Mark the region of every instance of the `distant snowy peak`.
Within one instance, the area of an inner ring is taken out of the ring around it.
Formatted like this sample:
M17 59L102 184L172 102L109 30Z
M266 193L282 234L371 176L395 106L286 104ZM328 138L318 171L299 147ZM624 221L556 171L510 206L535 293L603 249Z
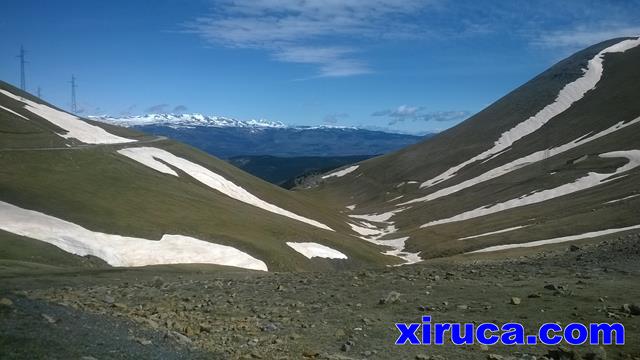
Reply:
M90 119L125 127L152 125L159 125L177 128L184 128L200 126L213 127L260 128L286 128L287 126L281 122L277 122L260 119L261 120L250 120L244 121L231 118L216 116L209 116L197 113L191 114L150 114L118 117L106 116L89 116Z
M151 125L165 126L178 129L182 128L205 127L232 128L269 129L285 129L310 130L327 129L350 130L360 130L356 127L332 125L304 126L290 126L278 121L271 121L263 119L239 120L231 118L211 115L204 115L199 113L185 114L177 114L164 113L160 114L151 114L127 116L116 117L107 115L93 116L88 116L89 119L120 126L129 127Z

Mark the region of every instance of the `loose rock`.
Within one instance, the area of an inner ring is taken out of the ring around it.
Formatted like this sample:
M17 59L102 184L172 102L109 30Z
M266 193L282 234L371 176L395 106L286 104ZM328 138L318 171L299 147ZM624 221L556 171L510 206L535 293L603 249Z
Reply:
M9 307L13 306L13 301L7 298L4 298L0 299L0 306L5 306Z
M395 291L391 291L385 298L381 298L379 301L379 304L390 304L394 303L398 301L401 295L401 294Z

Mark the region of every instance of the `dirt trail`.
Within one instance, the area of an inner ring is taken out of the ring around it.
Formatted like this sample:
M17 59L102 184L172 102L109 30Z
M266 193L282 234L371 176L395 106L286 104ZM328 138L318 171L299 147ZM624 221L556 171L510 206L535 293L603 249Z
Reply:
M94 148L99 147L115 147L113 146L121 147L125 147L138 146L144 144L148 144L157 142L167 140L168 138L164 136L156 136L150 139L140 140L132 143L130 142L124 143L102 144L86 144L61 147L49 147L27 148L0 148L0 152L27 151L46 151L69 150L81 150Z

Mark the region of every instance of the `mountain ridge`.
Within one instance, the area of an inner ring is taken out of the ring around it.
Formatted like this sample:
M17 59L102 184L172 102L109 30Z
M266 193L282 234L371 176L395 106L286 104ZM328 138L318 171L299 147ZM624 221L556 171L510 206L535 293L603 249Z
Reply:
M640 190L634 181L638 177L637 158L640 107L635 98L640 89L640 73L635 66L640 58L640 38L629 37L609 40L589 47L561 61L457 126L407 148L359 163L357 170L343 176L328 179L316 189L306 190L311 196L327 197L348 207L354 231L370 241L382 242L403 238L408 250L430 258L490 248L495 249L532 245L578 238L613 230L623 232L635 226L637 198L632 196ZM625 199L610 205L614 199Z
M147 113L149 114L116 116L106 115L90 115L86 118L93 120L124 127L157 126L167 126L175 129L199 127L213 127L226 128L235 127L239 128L272 129L281 129L310 130L325 129L362 130L395 134L423 136L430 133L411 134L404 132L393 131L392 129L373 129L366 127L324 124L320 125L292 125L286 124L280 121L273 121L265 119L257 119L241 120L231 117L212 115L207 115L200 113Z

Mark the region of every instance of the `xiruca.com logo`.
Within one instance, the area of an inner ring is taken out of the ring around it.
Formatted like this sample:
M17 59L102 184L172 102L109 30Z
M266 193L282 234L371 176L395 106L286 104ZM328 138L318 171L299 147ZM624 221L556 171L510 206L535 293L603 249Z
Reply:
M431 323L431 316L422 316L422 323L396 323L396 327L400 333L395 343L397 345L443 345L447 340L455 345L468 345L475 344L494 345L498 343L506 345L557 345L563 342L570 345L624 345L625 339L625 330L623 325L619 323L591 323L587 325L580 323L571 323L564 326L554 323L544 323L532 334L527 335L524 326L519 323L505 323L500 326L493 323L482 323L477 325L473 323Z

